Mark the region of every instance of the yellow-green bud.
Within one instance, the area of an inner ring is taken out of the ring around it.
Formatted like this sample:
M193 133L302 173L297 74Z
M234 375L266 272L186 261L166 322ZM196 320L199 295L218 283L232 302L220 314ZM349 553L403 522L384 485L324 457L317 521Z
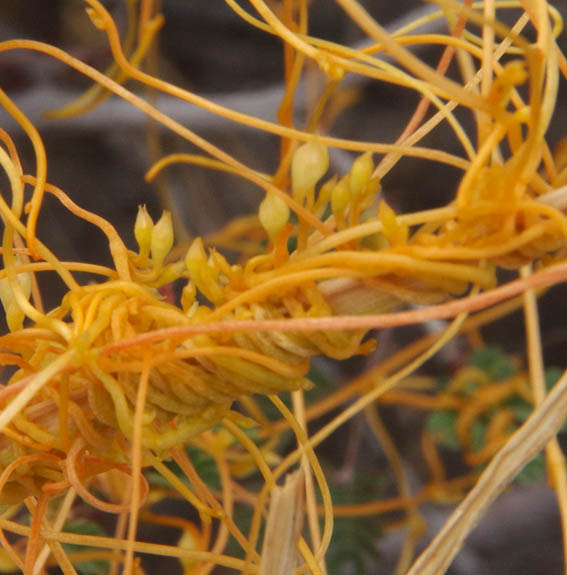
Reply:
M265 230L269 238L274 242L284 228L288 221L290 212L288 207L284 200L274 193L267 193L259 208L258 216L261 224Z
M200 535L196 527L193 529L184 528L181 536L178 541L177 546L179 549L191 551L200 551L202 548L202 543ZM195 572L195 567L198 562L194 559L183 557L180 560L184 573L188 573ZM192 528L193 524L189 524Z
M144 204L138 207L138 211L134 228L134 233L137 244L138 243L140 255L144 256L144 257L148 255L151 246L152 236L152 230L155 225Z
M104 21L94 9L92 8L86 7L85 10L91 21L96 28L100 30L104 30L105 26Z
M185 270L185 266L183 262L179 261L174 261L162 267L160 271L159 275L152 285L152 287L159 287L173 282L180 278L184 274Z
M8 278L4 278L0 280L0 299L5 311L6 321L9 329L12 333L22 328L25 317L25 314L18 304L10 285ZM29 300L31 294L32 282L30 273L21 273L17 275L17 281L22 292L25 298ZM16 262L21 263L20 257L16 256Z
M526 64L523 60L514 60L504 65L502 73L495 81L503 84L516 86L524 84L528 79L528 72Z
M174 233L171 215L170 211L164 211L161 218L154 226L151 233L151 256L154 269L159 269L162 265L165 259L172 248L174 243Z
M188 282L184 287L182 291L181 298L181 305L184 312L188 313L191 309L196 299L197 291L194 282Z
M352 196L348 180L348 176L344 176L335 186L331 193L331 206L333 214L335 215L344 213L350 201Z
M369 196L373 196L379 192L381 188L381 181L379 177L372 177L368 182L366 187L366 191Z
M207 258L202 239L199 237L194 240L189 248L185 257L185 264L190 278L198 290L213 303L221 301L224 296L224 290L218 280L219 276L219 270L214 265L213 260L207 260Z
M191 277L198 277L202 266L206 265L207 258L202 239L201 237L197 237L192 242L185 256L185 265Z
M349 181L351 190L353 197L358 197L364 192L367 185L371 178L374 167L372 159L372 155L369 151L360 156L354 161L351 169Z
M331 196L332 191L336 185L338 180L338 176L336 174L329 179L320 187L317 201L317 205L321 206L327 203Z
M314 188L319 179L326 173L329 167L329 156L327 147L317 141L310 141L299 147L295 152L292 159L291 172L292 191L295 199L300 202L304 200L306 193Z
M505 65L500 75L496 77L491 87L488 99L491 104L493 103L501 107L506 107L514 87L524 84L528 78L528 72L526 68L526 64L521 60L516 60L510 62Z
M409 227L405 224L399 224L395 211L383 200L379 203L378 214L378 218L383 227L382 232L383 236L388 240L391 246L396 246L406 244L409 234Z
M388 205L386 201L382 200L379 205L378 210L378 217L382 225L384 230L388 230L393 229L397 226L397 219L396 214L392 208Z

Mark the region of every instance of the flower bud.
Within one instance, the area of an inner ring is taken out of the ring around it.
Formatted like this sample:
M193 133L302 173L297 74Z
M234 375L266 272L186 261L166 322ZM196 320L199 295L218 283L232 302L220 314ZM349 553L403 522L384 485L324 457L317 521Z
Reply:
M260 205L258 215L261 224L272 242L275 242L284 228L288 221L290 212L288 207L284 200L274 193L268 193Z
M25 317L25 314L18 304L11 287L8 278L4 278L0 280L0 300L5 311L6 321L9 329L12 333L22 328ZM31 294L32 282L30 273L21 273L17 275L17 280L19 287L25 298L29 300ZM21 263L20 257L16 256L17 263Z
M348 180L348 176L344 176L335 186L331 193L331 208L334 215L343 214L345 211L350 201L352 196Z
M514 88L525 83L528 78L528 73L525 62L521 60L515 60L508 63L504 66L501 74L495 78L488 96L489 102L504 108L507 104Z
M184 312L188 313L191 309L196 300L197 293L196 288L193 282L188 282L184 287L182 291L181 298L181 305Z
M372 155L370 152L366 152L357 158L353 163L349 177L349 181L350 187L353 197L357 197L363 194L369 181L370 181L374 167L372 159Z
M202 239L203 238L197 237L192 242L185 256L185 265L191 277L198 276L202 266L206 265L207 258Z
M105 30L105 24L103 19L93 8L87 7L85 10L91 21L96 28L100 30Z
M202 538L198 530L194 525L187 522L187 527L184 528L181 536L178 541L177 546L179 549L193 551L201 551L203 548ZM194 559L185 557L181 557L180 560L184 573L191 573L195 572L197 561Z
M159 269L162 265L166 257L172 248L174 243L174 233L171 215L170 211L164 211L161 218L154 226L151 233L151 255L154 269Z
M185 264L190 278L200 292L213 303L220 302L224 297L224 290L218 280L219 276L219 271L211 260L207 258L202 239L199 237L194 239L185 256Z
M399 223L395 212L385 201L381 201L379 205L378 214L379 221L381 222L383 227L382 232L384 236L389 242L391 246L396 246L405 244L409 235L409 228L407 225Z
M303 203L306 193L314 188L319 179L325 174L329 167L329 155L326 146L317 141L311 141L304 144L297 149L293 156L291 168L291 179L293 196L298 202Z
M174 261L162 267L160 271L159 275L152 284L152 287L160 287L164 285L170 284L178 279L184 274L185 270L185 266L183 262L179 261Z
M380 191L381 187L381 181L379 177L372 177L368 182L366 186L366 191L369 197L371 197L375 195Z
M151 246L152 230L155 225L144 204L138 207L138 211L134 228L134 235L139 247L140 256L147 257Z
M332 191L335 187L338 181L338 175L335 175L330 178L320 187L317 201L317 205L322 206L326 204L329 200L331 196Z

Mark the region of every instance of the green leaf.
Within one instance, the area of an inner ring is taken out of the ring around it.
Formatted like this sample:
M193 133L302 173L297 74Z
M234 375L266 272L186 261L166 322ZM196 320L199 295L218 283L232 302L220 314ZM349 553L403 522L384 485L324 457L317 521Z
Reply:
M450 378L446 377L438 377L435 383L435 386L437 391L444 391L450 381Z
M220 489L220 477L214 459L209 454L194 446L189 445L185 447L187 454L199 476L208 487L213 490ZM145 476L151 487L171 489L170 482L158 472L154 470L149 470L145 472ZM179 466L174 461L167 461L163 463L187 486L191 486L191 484Z
M475 452L480 451L484 446L485 442L486 430L488 425L488 421L483 419L476 419L473 423L471 429L471 443L472 451Z
M545 383L547 391L550 391L560 378L564 372L558 368L553 367L545 370Z
M155 470L148 470L144 472L145 477L149 484L151 488L171 489L172 487L168 480ZM187 484L186 480L183 482Z
M479 368L486 372L493 381L498 381L506 379L515 374L517 370L508 356L500 348L487 346L473 351L470 356L469 364Z
M387 475L378 473L372 469L367 471L358 471L349 483L342 483L330 486L331 498L334 504L352 504L363 503L370 500L377 499L383 496L385 491L389 484L389 480ZM321 502L320 494L318 494L319 502Z
M516 418L521 422L525 421L531 414L533 410L533 406L525 401L522 397L515 395L507 402L507 406L512 409Z
M333 537L326 557L330 573L341 573L348 564L351 568L350 572L359 575L365 575L368 571L367 567L370 563L374 563L381 557L376 545L381 533L377 521L372 518L352 518L342 517L335 520Z
M289 253L291 253L295 251L297 247L297 237L295 236L290 236L287 242L287 248Z
M526 420L530 416L533 411L533 406L521 397L521 396L515 395L507 403L508 406L512 408L518 420L522 422ZM545 370L545 384L547 391L550 391L557 382L564 372L561 369L553 367ZM562 426L560 430L562 432L567 431L567 421Z
M246 505L236 504L232 516L234 522L243 533L249 533L253 516L253 509ZM228 541L225 553L232 557L244 559L245 555L245 552L242 547L232 535ZM264 524L261 525L260 532L260 540L263 538ZM261 549L261 545L259 545L258 549Z
M106 536L107 535L103 528L97 523L93 521L81 519L73 519L66 522L64 527L64 531L77 534L84 535Z
M220 476L215 461L212 456L194 446L188 445L185 449L193 465L199 476L208 487L213 490L218 490L221 486Z
M544 477L546 469L545 457L544 453L540 453L530 461L516 477L516 481L522 484L529 484L537 482Z
M335 517L333 537L326 557L330 573L342 573L347 565L351 568L349 572L358 575L363 575L368 572L368 564L375 563L379 556L376 544L380 536L380 527L376 517ZM330 493L334 504L352 504L361 503L383 497L385 490L388 485L388 478L386 474L378 474L374 471L359 471L350 482L332 486Z
M81 535L108 536L101 526L92 521L79 519L69 520L64 524L64 532L75 533ZM87 561L74 563L74 566L80 575L105 575L109 572L110 562L106 560L91 560ZM71 544L64 544L63 547L67 553L71 553L88 549L97 549L95 548Z
M314 384L313 388L305 392L305 400L307 404L311 404L327 394L336 387L335 383L332 377L322 369L314 365L312 365L306 377L308 379Z
M440 410L430 414L425 428L436 437L441 445L452 450L459 450L461 447L456 431L456 412L447 410Z

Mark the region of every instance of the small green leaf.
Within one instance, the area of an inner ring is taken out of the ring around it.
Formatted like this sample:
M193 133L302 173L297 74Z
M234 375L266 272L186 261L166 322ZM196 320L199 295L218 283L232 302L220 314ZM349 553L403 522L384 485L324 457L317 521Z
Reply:
M444 391L450 381L450 379L446 377L439 377L438 379L437 377L435 384L436 390L440 391Z
M65 523L64 530L66 532L84 535L107 536L107 534L101 526L92 521L79 519L69 520ZM110 562L106 560L91 560L87 561L74 563L74 566L80 575L105 575L109 572ZM71 544L64 544L63 547L67 553L71 553L88 549L96 549L90 547Z
M488 374L493 381L498 381L506 379L512 376L517 370L508 356L500 348L491 346L474 350L471 354L469 361L470 365L480 368Z
M313 388L305 392L305 399L308 404L314 402L322 396L328 394L330 389L331 390L335 388L334 382L331 376L322 369L316 366L312 365L307 377L314 385Z
M219 490L221 485L219 473L214 458L207 453L193 446L188 445L186 448L187 455L188 455L199 476L208 487L213 490Z
M72 520L68 520L65 524L64 531L77 534L83 535L87 535L106 536L106 533L102 527L97 523L93 521L86 520L80 519L76 519Z
M208 487L214 490L220 489L220 477L214 460L210 455L194 446L189 445L185 448L188 456L199 476ZM172 487L168 480L155 470L149 470L145 472L145 476L151 487L170 489ZM188 486L190 486L190 482L177 464L172 461L167 461L163 463L182 481Z
M288 252L292 253L296 250L297 246L297 237L295 236L290 236L287 242L287 246Z
M379 556L376 544L380 536L380 526L375 516L367 517L337 517L335 521L333 537L326 557L330 574L344 572L347 565L351 574L362 575L368 572L368 565L375 564ZM389 481L387 475L368 470L356 473L350 482L331 486L331 497L334 504L354 504L382 498Z
M233 513L232 518L235 523L243 533L248 533L252 522L253 511L248 505L236 504ZM225 553L231 557L240 558L245 558L245 551L232 535L228 541ZM264 524L262 524L260 531L260 540L263 538ZM262 548L260 544L258 548Z
M485 441L486 431L488 423L486 420L480 419L476 419L472 425L470 437L471 437L471 445L473 452L480 451L484 447Z
M545 383L547 391L550 391L560 378L564 372L558 368L553 367L545 370Z
M516 477L516 481L522 484L529 484L534 483L543 478L546 470L545 456L544 453L540 453L530 461L519 473Z
M343 572L345 566L350 565L350 572L359 575L365 575L369 564L375 564L380 557L376 544L380 536L380 530L376 520L372 518L352 518L342 517L336 519L334 529L333 537L326 557L330 574Z
M440 410L431 414L428 419L426 427L428 431L434 435L442 445L452 450L459 450L461 447L459 440L456 433L456 412L447 410Z
M152 470L148 470L144 472L145 477L149 484L151 488L171 489L172 487L168 480L156 471Z
M517 419L521 422L525 421L531 414L533 410L533 407L518 396L514 396L507 404L513 411Z

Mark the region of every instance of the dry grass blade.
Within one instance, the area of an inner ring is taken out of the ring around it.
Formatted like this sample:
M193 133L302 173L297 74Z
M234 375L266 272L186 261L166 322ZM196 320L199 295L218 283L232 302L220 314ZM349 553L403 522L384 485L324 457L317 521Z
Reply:
M287 476L284 485L275 487L271 496L271 502L268 516L260 566L258 575L292 575L298 563L299 555L297 549L297 543L301 535L303 523L303 505L305 480L303 470L299 470Z

